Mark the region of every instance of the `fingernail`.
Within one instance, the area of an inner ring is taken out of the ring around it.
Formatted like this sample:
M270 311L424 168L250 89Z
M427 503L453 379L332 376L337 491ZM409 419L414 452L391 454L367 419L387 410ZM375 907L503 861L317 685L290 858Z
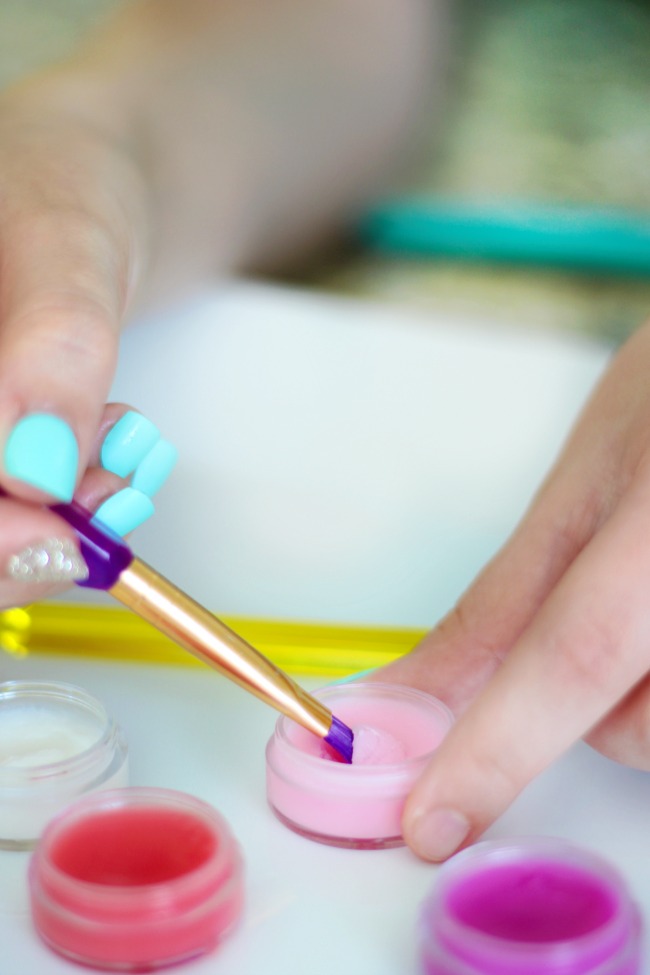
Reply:
M24 417L13 427L6 444L4 454L4 466L7 474L41 489L62 501L71 501L74 492L78 463L78 446L72 428L64 421L53 414L35 413Z
M123 536L134 530L154 513L154 505L150 498L142 492L128 486L107 499L95 512L92 520L100 522L118 534Z
M10 556L6 568L7 574L13 579L29 583L52 582L73 582L88 579L89 571L83 558L74 543L67 539L49 538L41 542L27 547L18 553Z
M374 673L377 668L372 668L355 672L332 682L330 686L346 684L362 678Z
M160 434L156 426L141 414L134 411L127 411L111 429L104 440L100 453L101 464L105 469L122 477L131 474L160 438Z
M469 821L465 815L453 809L440 808L421 815L414 822L411 828L409 838L410 844L421 857L433 861L440 861L444 860L453 854L468 836L471 827Z
M172 444L165 440L160 439L136 467L131 483L132 487L151 497L162 487L176 464L178 452Z

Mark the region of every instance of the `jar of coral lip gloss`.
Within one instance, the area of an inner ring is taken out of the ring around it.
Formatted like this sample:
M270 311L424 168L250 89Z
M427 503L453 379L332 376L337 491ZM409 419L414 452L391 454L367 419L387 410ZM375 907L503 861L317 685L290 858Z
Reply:
M610 975L641 975L640 941L642 920L621 876L606 862L589 851L560 840L540 839L481 843L455 856L442 867L435 887L423 906L420 919L420 941L422 969L426 975Z
M10 681L0 684L0 849L28 849L33 847L46 823L62 808L87 792L125 785L127 781L127 747L121 731L99 700L81 688L61 682Z
M242 862L238 846L225 821L211 806L189 795L171 790L148 788L127 788L88 796L67 808L48 825L30 862L29 879L33 921L40 936L55 951L75 961L110 970L149 971L193 958L214 948L231 929L241 914L243 899Z
M377 849L403 845L401 818L407 796L429 759L451 726L454 717L442 702L420 691L400 685L360 682L325 688L315 694L338 717L353 729L355 736L352 765L342 763L327 744L286 717L280 718L266 751L267 787L268 801L276 816L291 829L313 840L336 846L363 849Z

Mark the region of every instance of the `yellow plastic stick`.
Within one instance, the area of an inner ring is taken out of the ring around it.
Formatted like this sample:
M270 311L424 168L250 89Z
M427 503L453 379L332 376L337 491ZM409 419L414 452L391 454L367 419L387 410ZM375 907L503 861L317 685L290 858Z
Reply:
M136 615L120 608L47 602L32 605L24 609L12 609L0 613L0 646L11 654L22 655L28 652L79 655L101 659L187 666L201 666L200 662ZM332 679L384 665L411 649L424 636L424 630L413 629L289 622L223 616L224 621L284 671Z

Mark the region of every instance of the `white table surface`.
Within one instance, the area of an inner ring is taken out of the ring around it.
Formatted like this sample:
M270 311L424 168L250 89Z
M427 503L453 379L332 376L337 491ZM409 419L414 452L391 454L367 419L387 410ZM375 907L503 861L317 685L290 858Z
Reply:
M435 321L407 312L241 284L207 296L157 322L135 327L127 336L115 393L147 412L182 449L178 472L161 494L156 517L133 537L137 552L222 614L419 626L435 622L514 525L609 353L598 346L472 324ZM2 678L62 679L78 683L99 696L122 724L130 742L132 783L181 789L210 801L227 817L242 846L247 866L247 906L242 925L216 953L181 968L197 975L409 975L416 972L414 933L417 907L437 872L404 850L361 852L324 847L294 835L275 820L265 804L263 751L276 716L259 702L207 670L122 664L33 654L22 661L4 658L0 663ZM650 776L617 766L579 745L530 786L490 832L491 837L544 834L567 837L599 851L621 869L650 919L648 819ZM31 931L24 879L26 854L0 853L0 972L4 975L57 975L81 970L45 949Z
M609 354L607 348L585 341L429 316L410 311L262 286L238 284L223 288L165 316L127 330L113 395L144 411L181 450L178 468L159 496L157 515L133 536L137 553L222 614L426 627L443 614L513 527L539 483Z
M207 670L110 664L34 655L22 664L11 662L7 674L74 681L99 696L122 724L131 746L131 783L180 789L205 799L224 814L242 846L246 864L247 907L242 924L217 952L179 968L195 975L414 975L418 972L415 950L415 922L418 906L435 879L436 868L419 861L407 850L349 851L322 846L293 834L275 819L265 804L264 748L276 719L264 705ZM619 867L632 887L646 918L650 918L648 815L650 807L650 776L614 765L581 745L531 785L489 834L492 838L544 834L567 837L598 851ZM79 967L56 956L41 944L31 928L24 877L28 854L0 853L0 971L5 975L58 975L78 973Z

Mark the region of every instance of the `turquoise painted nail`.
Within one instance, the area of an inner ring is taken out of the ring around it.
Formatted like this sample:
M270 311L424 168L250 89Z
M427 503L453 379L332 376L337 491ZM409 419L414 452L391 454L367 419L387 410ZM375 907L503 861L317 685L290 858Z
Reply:
M371 668L365 670L359 671L341 678L330 683L333 685L337 685L346 684L369 675L375 672L378 668Z
M132 487L151 497L161 488L176 464L178 452L172 444L165 440L160 439L153 447L136 468L132 478Z
M141 414L134 411L128 411L111 429L104 440L100 453L101 464L105 469L122 477L126 477L131 474L160 438L160 434L156 426Z
M93 515L93 521L98 521L118 534L123 536L134 530L154 513L154 505L150 498L141 492L131 487L127 487L107 499Z
M63 501L71 500L75 487L78 464L78 445L71 427L62 419L52 414L34 413L24 417L13 427L5 447L4 466L7 474L36 487Z

